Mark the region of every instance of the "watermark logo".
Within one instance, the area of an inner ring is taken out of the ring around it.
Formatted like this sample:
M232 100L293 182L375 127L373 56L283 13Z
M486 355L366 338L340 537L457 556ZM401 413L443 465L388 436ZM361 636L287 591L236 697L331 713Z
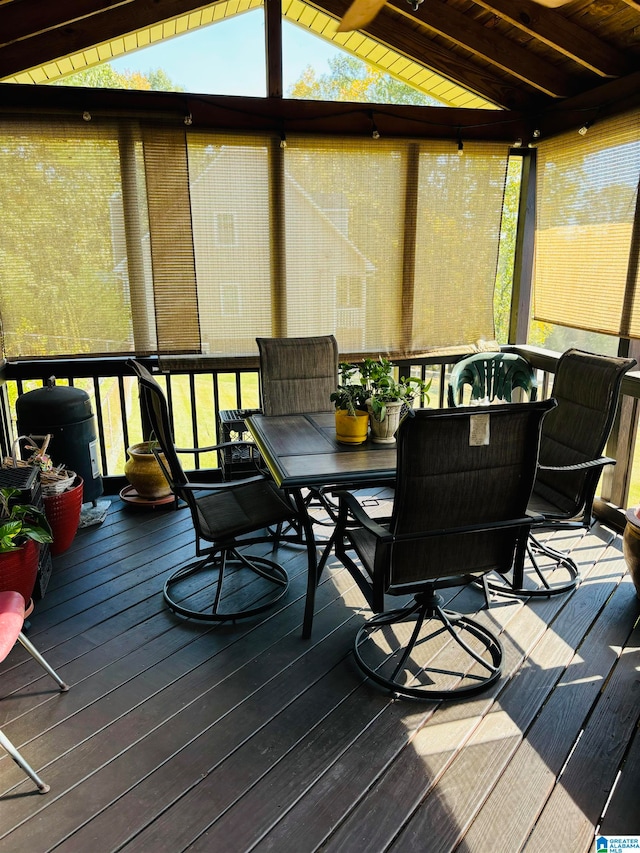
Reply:
M640 836L600 836L595 839L595 853L635 853L639 853L640 849Z

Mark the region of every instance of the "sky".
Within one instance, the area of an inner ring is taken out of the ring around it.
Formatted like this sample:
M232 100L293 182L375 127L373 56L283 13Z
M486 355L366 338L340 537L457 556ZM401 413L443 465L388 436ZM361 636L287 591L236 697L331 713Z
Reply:
M264 97L266 92L264 56L264 17L261 9L257 9L162 42L111 61L111 65L119 72L126 70L146 72L160 68L164 70L175 85L180 85L188 93L234 95ZM341 53L332 44L284 20L283 25L283 81L285 94L307 66L311 65L319 75L329 71L328 59Z

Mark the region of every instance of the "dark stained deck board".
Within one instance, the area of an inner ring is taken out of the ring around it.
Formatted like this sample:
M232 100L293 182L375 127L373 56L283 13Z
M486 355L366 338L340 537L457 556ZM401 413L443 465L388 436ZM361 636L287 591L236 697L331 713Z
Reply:
M94 779L101 800L91 807L104 808L110 806L109 791L119 792L123 773L127 779L129 788L143 780L144 784L133 792L128 809L126 796L118 806L115 826L114 815L109 814L104 827L107 837L123 830L116 822L128 816L130 821L147 819L146 812L140 813L139 802L146 796L154 815L161 810L165 796L170 803L203 778L211 767L223 760L284 706L294 700L296 694L282 687L292 676L298 679L297 689L304 691L307 679L314 680L344 657L344 643L340 641L345 629L310 647L300 644L298 623L286 644L287 650L280 653L266 651L256 666L246 665L232 678L215 679L205 661L201 668L200 683L195 691L192 684L179 683L174 691L163 691L152 705L156 707L156 730L126 753L100 768ZM186 687L189 696L200 697L191 706L179 708ZM84 839L77 848L71 840L69 849L88 849ZM341 616L333 615L331 622L348 618L343 609ZM157 766L161 769L148 781L144 780L147 773L153 774ZM290 673L285 667L285 658L290 659ZM193 738L200 738L199 742L190 743Z
M488 832L495 837L496 849L521 849L543 808L595 702L604 682L619 658L616 648L624 642L629 632L629 621L634 609L626 584L620 584L558 683L557 687L519 745L517 751L477 815L464 841L472 849L476 849Z
M215 687L216 681L241 666L243 650L239 646L245 645L244 656L251 660L256 648L252 641L242 644L240 636L228 629L193 632L178 624L171 633L174 644L158 648L156 641L135 651L120 666L118 660L111 668L113 672L101 671L99 683L105 694L96 696L93 681L76 683L64 700L74 696L78 709L74 716L65 718L63 727L57 731L52 749L57 750L67 734L70 746L80 736L89 736L95 725L95 700L107 710L107 720L117 720L97 741L82 744L74 755L63 757L61 764L47 768L47 780L59 790L66 785L73 785L103 764L113 760L114 756L175 713L190 699L195 699ZM291 606L252 631L266 634L259 647L268 649L278 636L277 620L283 624L282 630L295 633L294 649L299 653L307 648L298 639L300 628L299 602L297 607ZM137 721L128 713L141 701L145 701L145 718ZM48 798L40 797L38 806L55 808ZM224 651L232 645L234 654L215 654L221 647ZM82 763L84 753L90 754L93 764ZM87 792L79 792L85 809L88 798ZM11 727L7 727L7 734L16 736ZM69 701L62 713L70 713ZM119 729L123 729L120 743L117 738ZM333 594L331 585L322 585L327 587L329 594ZM116 791L121 780L115 778ZM37 756L42 760L43 755L40 749ZM120 685L123 676L129 680Z
M338 851L350 833L365 839L367 844L376 844L376 834L367 817L372 811L389 811L387 832L389 845L398 831L398 822L409 825L397 843L397 850L421 849L426 832L429 836L429 850L452 849L463 828L469 810L478 803L491 784L492 777L500 773L500 750L508 750L513 742L513 729L519 721L510 719L526 712L532 714L545 694L541 683L545 675L554 680L552 672L521 665L523 656L540 642L544 628L540 616L540 604L547 612L545 623L549 618L549 608L558 609L561 605L559 598L540 601L530 607L519 606L511 616L501 620L505 628L502 638L506 653L505 676L494 688L473 701L441 708L419 733L412 747L392 768L387 778L380 781L323 849ZM428 757L429 774L420 786L416 782L412 766L416 760L412 752ZM443 806L439 779L446 770L446 791L456 803L455 821ZM445 744L439 732L455 731L465 747L460 753L458 743ZM516 606L512 603L491 609L490 614L498 614ZM508 715L501 706L509 701L509 695L516 696ZM490 745L485 761L479 754L485 744ZM506 679L516 671L519 675L515 682ZM498 718L498 731L493 723ZM435 740L437 751L431 746Z
M7 756L0 756L0 851L150 851L310 851L457 850L466 853L486 853L488 843L506 853L556 848L581 853L591 849L594 830L621 763L628 759L603 825L610 834L632 830L616 827L616 817L635 794L638 744L634 660L638 632L630 633L639 609L620 554L620 540L598 525L587 535L568 533L554 539L583 564L584 582L572 594L532 602L502 599L479 615L501 632L506 653L505 674L497 686L469 702L439 705L394 700L361 677L349 654L355 630L367 613L360 593L333 557L319 590L312 641L301 640L307 557L301 548L281 547L277 558L286 563L292 582L282 606L256 619L216 627L188 624L169 613L160 596L164 578L194 552L188 515L181 511L135 512L114 497L104 525L80 531L71 549L56 559L51 584L32 619L30 637L73 687L63 696L20 647L0 667L0 723L52 786L42 797ZM482 607L482 593L470 588L456 594L454 604L467 613ZM582 729L583 733L560 780L555 780ZM597 758L600 785L588 784ZM562 847L563 833L573 838L572 846ZM267 545L255 547L256 553L270 553ZM562 826L568 798L570 819Z
M522 639L519 625L509 623L503 641L513 643L527 655L514 681L502 686L495 705L490 708L468 740L465 749L456 756L437 795L442 797L442 788L446 797L456 803L456 821L438 828L429 848L438 851L455 849L462 839L484 798L500 778L527 728L550 694L572 656L573 642L578 642L590 625L592 610L583 606L580 600L590 589L586 581L592 574L583 560L596 558L604 552L604 546L599 537L585 537L579 544L582 555L581 569L586 577L582 586L570 594L533 602L523 610L522 619L539 621L545 630L531 637L529 643ZM437 825L438 803L427 798L398 838L392 850L420 850L424 831ZM587 547L590 538L596 539L591 549ZM601 601L606 601L607 594L603 591Z
M640 728L637 726L634 734L612 797L606 810L600 829L601 834L606 835L618 834L623 835L629 835L640 834L640 818L638 812L637 796L640 789ZM636 628L635 644L640 646L640 637Z
M570 853L587 849L593 838L593 826L598 824L628 744L637 727L639 714L637 690L638 682L637 638L631 645L623 650L610 676L606 681L574 751L534 828L524 850L531 851L548 850L551 836L560 848ZM635 834L640 834L640 820L637 820Z

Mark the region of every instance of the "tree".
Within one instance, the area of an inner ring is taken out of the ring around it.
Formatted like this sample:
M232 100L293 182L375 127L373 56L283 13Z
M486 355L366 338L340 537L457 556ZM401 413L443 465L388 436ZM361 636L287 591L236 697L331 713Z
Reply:
M126 70L121 73L115 70L109 62L92 68L88 68L58 80L54 81L53 85L98 88L127 89L183 92L184 88L173 83L163 69L148 70L146 75L139 71Z
M290 98L313 100L344 101L367 103L405 104L441 106L441 102L378 70L356 58L345 55L335 57L329 60L330 73L317 76L316 72L310 65L305 69L300 77L289 89L287 93Z

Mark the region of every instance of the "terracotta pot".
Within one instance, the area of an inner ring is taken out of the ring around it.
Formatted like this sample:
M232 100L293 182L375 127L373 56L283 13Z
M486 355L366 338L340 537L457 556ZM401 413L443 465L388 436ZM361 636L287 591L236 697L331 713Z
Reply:
M62 553L69 548L76 534L79 524L83 498L83 479L77 475L72 488L58 494L43 496L45 514L52 530L53 540L50 547L52 557Z
M395 434L399 426L401 413L404 404L400 401L386 403L386 409L385 416L382 420L378 420L375 416L371 406L371 402L367 401L371 427L371 440L375 443L391 443L395 442Z
M640 507L627 509L626 516L627 521L623 534L623 552L629 573L633 581L636 591L637 597L640 598L640 517L638 514L640 511Z
M15 591L20 593L28 604L32 596L37 576L39 557L39 544L29 538L24 545L18 550L4 553L0 553L0 591Z
M140 497L156 500L171 494L171 488L155 456L150 450L150 442L143 442L132 446L127 449L128 459L124 467L125 476Z
M369 417L368 412L356 410L355 416L350 415L348 411L339 409L335 411L336 431L336 438L340 443L353 444L360 444L366 441L367 437L369 422Z

